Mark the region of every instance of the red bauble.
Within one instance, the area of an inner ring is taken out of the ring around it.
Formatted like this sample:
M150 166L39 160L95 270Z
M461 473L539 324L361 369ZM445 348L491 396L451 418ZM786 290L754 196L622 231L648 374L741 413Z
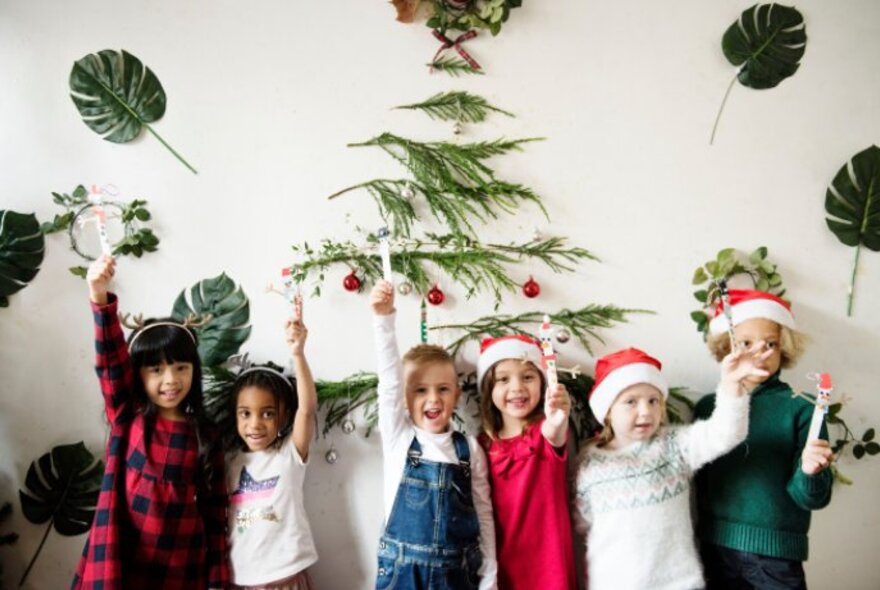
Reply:
M343 286L347 291L351 292L355 292L360 290L361 286L361 281L356 275L355 271L353 271L345 276L343 280Z
M524 295L529 298L533 298L537 297L540 293L541 289L539 283L537 282L530 276L527 282L523 284L522 289Z
M440 289L438 285L434 285L429 291L426 296L427 301L431 304L436 306L442 304L445 300L445 296L444 292Z

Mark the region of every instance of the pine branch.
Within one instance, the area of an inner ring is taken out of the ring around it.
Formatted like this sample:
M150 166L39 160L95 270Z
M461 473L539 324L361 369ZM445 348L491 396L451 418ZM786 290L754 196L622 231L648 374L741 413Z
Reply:
M391 265L394 271L404 276L419 293L425 293L432 285L431 274L426 268L438 267L457 283L468 286L467 297L483 292L492 292L497 306L500 302L503 291L515 292L519 286L507 273L506 266L528 259L536 259L556 272L573 271L571 264L584 259L596 259L591 253L580 247L565 247L565 239L556 237L531 241L525 244L484 244L461 235L451 234L427 234L426 239L399 238L392 245ZM350 241L340 242L324 239L318 252L313 250L307 243L292 248L305 259L293 265L296 281L303 282L311 275L317 274L315 294L320 294L320 284L324 278L324 272L331 267L342 264L358 270L367 281L373 282L382 277L381 259L375 251L376 236L369 236L367 246L360 246Z
M628 315L636 313L654 313L649 310L620 308L613 305L605 305L589 304L577 310L563 309L550 315L551 321L555 326L566 329L588 352L592 353L591 340L605 343L597 329L612 327L616 323L624 323L629 321ZM517 315L501 314L483 317L467 324L448 324L432 326L430 330L459 330L465 333L448 346L451 354L456 355L464 344L471 341L478 341L487 336L494 337L510 334L520 334L534 336L537 331L530 326L540 325L543 321L544 311L534 311Z
M321 434L325 436L331 429L341 425L344 420L349 419L352 412L360 408L364 408L364 415L367 422L367 429L366 436L370 435L372 429L376 427L378 415L376 406L378 377L374 374L361 372L348 377L339 382L319 380L316 384L319 408L325 412L325 419Z
M476 189L460 185L454 190L443 191L404 179L376 179L348 187L335 193L328 198L333 199L353 190L365 189L371 194L379 207L383 219L390 221L396 235L410 237L413 224L419 220L410 200L403 196L404 191L409 190L425 199L434 218L447 225L451 233L465 235L474 238L478 235L473 224L475 220L483 223L499 217L496 208L510 214L515 213L523 202L530 202L537 205L549 222L549 217L539 196L527 187L502 181L493 180Z
M441 57L441 58L427 65L434 70L438 70L446 73L454 77L458 77L462 74L471 74L482 75L485 73L481 70L475 69L462 59L453 57Z
M351 143L348 147L362 147L373 146L380 147L409 170L419 184L441 190L450 190L454 192L459 185L475 188L496 180L492 169L485 165L482 161L492 156L501 155L514 150L519 150L523 144L534 141L540 141L544 138L530 138L515 140L499 140L458 145L447 142L418 142L386 132L365 142Z
M396 109L420 110L426 113L430 118L446 121L456 121L472 123L483 122L491 111L514 117L512 113L503 110L490 104L485 98L462 91L450 91L445 93L439 93L422 102L394 107Z

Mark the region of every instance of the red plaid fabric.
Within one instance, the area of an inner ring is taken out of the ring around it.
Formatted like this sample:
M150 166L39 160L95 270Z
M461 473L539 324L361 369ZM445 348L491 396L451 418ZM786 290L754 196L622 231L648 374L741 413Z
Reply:
M219 450L209 458L213 469L210 485L201 485L197 438L194 424L158 418L146 418L135 410L132 389L135 378L127 347L117 316L117 298L111 294L107 306L92 305L95 324L96 366L111 430L106 452L106 467L92 527L71 588L97 590L158 590L227 588L229 583L226 543L226 491L223 455Z

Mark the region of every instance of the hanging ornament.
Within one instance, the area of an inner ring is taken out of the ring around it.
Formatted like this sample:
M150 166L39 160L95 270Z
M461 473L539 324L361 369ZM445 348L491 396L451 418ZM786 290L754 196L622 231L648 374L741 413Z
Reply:
M540 293L541 289L539 283L537 282L530 276L527 282L522 285L522 291L525 296L529 298L533 298L537 297Z
M459 135L463 132L463 127L461 121L456 121L453 127L453 131L454 135Z
M445 294L436 283L429 291L426 296L428 302L436 306L441 305L445 300Z
M342 431L346 434L350 434L355 431L356 426L353 420L347 418L342 422L341 427Z
M565 329L559 329L556 334L556 339L559 343L563 344L567 343L570 339L571 335L569 331Z
M398 291L400 294L405 296L410 294L413 289L412 283L404 282L398 285Z
M355 292L360 290L361 286L361 281L353 269L349 274L344 277L343 282L343 286L347 291L351 292Z
M415 191L410 184L406 184L401 191L401 196L408 200L410 200L415 197Z
M533 231L532 237L532 241L539 242L542 238L542 234L539 228L536 226Z
M325 455L325 459L327 463L331 464L331 465L336 463L338 459L338 455L335 449L332 446Z

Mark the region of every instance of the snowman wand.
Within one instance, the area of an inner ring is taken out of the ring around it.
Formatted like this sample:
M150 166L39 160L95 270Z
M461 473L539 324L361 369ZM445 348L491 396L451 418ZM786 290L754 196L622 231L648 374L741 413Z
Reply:
M542 354L541 362L547 377L549 391L552 391L556 389L558 383L557 366L557 356L553 348L552 341L553 331L549 315L545 314L543 317L543 322L539 331L539 337Z
M393 278L391 262L390 241L390 232L387 226L383 226L378 229L377 234L379 241L379 252L381 257L383 270L383 279L393 284Z
M735 334L729 293L726 281L725 279L720 279L716 281L720 294L722 305L722 310L727 321L727 330L730 341L731 352L735 352L737 348L737 344Z
M112 256L112 247L109 240L106 227L106 213L103 206L102 190L98 189L96 185L92 185L88 198L91 204L91 209L95 216L100 242L102 254L106 256Z

